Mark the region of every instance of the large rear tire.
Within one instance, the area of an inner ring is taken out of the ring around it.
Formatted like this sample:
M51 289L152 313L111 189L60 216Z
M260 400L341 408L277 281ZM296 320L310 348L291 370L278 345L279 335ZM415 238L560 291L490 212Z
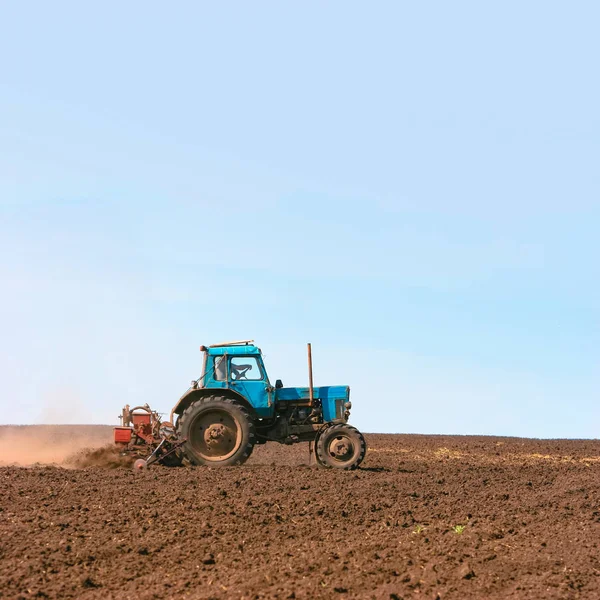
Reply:
M253 418L242 405L231 399L223 396L209 396L198 400L189 406L183 413L178 422L178 430L181 438L187 438L182 450L190 462L197 465L222 466L230 466L243 464L250 457L255 441L255 428Z
M361 464L366 454L366 442L363 436L355 427L342 423L332 425L321 431L315 441L315 454L317 462L322 466L347 470L354 470Z

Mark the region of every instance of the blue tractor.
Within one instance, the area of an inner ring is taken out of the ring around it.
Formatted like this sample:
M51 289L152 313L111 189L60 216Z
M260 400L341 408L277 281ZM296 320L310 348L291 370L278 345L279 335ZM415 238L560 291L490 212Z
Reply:
M250 340L199 347L204 354L202 376L182 395L172 411L171 418L179 452L193 464L217 466L241 465L249 458L255 444L263 444L269 441L287 444L310 441L317 462L323 466L349 470L357 468L363 460L366 452L366 445L363 435L348 423L351 405L348 386L313 387L311 350L308 344L309 387L284 387L279 379L274 386L270 383L263 361L261 350Z

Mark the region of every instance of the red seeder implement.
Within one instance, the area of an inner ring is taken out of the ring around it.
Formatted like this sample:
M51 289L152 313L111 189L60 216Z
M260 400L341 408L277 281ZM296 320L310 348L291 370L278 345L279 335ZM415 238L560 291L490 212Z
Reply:
M182 462L182 455L180 449L186 440L177 438L174 426L171 422L161 420L159 414L153 410L147 405L130 408L128 404L124 407L120 416L121 426L114 428L114 442L123 448L123 453L140 456L145 455L150 451L150 455L145 458L139 458L134 464L134 468L143 469L156 462L169 466L179 466Z

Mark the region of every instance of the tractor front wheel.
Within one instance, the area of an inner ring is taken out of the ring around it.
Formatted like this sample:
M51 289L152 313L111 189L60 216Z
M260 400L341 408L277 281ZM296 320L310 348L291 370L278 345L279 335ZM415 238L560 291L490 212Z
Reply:
M354 427L343 423L339 423L331 426L320 432L315 441L315 454L317 462L322 466L348 470L356 469L360 465L364 458L366 453L366 443L364 438L360 432Z
M178 423L179 436L186 439L183 449L186 456L193 464L216 466L230 466L242 464L250 457L255 441L255 433L254 422L247 410L240 404L229 398L221 396L210 396L196 401L184 411Z

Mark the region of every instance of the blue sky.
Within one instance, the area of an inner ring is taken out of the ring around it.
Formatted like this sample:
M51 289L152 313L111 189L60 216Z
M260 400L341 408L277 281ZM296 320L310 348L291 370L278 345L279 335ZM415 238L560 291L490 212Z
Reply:
M0 303L2 348L0 408L3 423L115 422L122 405L148 402L166 413L200 370L199 344L251 337L263 348L271 378L298 385L306 382L305 342L313 342L316 384L350 384L355 425L366 431L513 435L543 437L597 437L600 426L600 286L599 281L600 155L598 3L526 2L328 3L74 2L5 2L0 9Z

